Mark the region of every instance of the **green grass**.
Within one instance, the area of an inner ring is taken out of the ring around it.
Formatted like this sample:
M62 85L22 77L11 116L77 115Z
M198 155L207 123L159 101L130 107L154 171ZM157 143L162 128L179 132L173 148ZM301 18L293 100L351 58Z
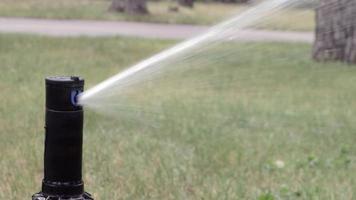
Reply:
M181 8L177 13L168 11L169 5L174 5L173 3L163 2L149 2L149 9L152 14L145 16L139 16L127 15L118 13L108 12L110 1L100 0L49 0L2 0L0 3L0 16L15 17L29 17L55 19L80 19L103 20L135 21L148 22L154 22L176 24L199 24L210 25L219 22L227 17L244 10L249 7L239 5L229 4L207 3L197 3L194 9ZM290 30L308 31L313 30L314 24L314 11L306 9L292 9L277 15L259 28Z
M86 112L84 162L86 189L93 193L96 199L256 199L261 200L284 199L354 199L356 189L355 125L356 115L356 67L339 64L316 64L309 59L310 46L302 44L280 44L276 43L254 44L247 43L235 46L238 54L218 63L217 67L226 70L223 77L208 85L205 90L194 91L194 86L186 82L186 96L166 96L158 101L162 103L162 113L166 113L158 127L146 127L137 123L98 115L90 111ZM0 35L0 89L1 93L0 110L0 172L0 199L28 199L31 194L39 190L42 175L44 104L44 77L50 75L79 74L85 77L89 87L129 65L168 46L174 42L123 38L79 39L56 39L39 37ZM286 165L281 169L274 163L280 159ZM201 75L201 70L189 72L192 77ZM229 79L233 84L228 87L223 85ZM142 93L143 100L148 94Z

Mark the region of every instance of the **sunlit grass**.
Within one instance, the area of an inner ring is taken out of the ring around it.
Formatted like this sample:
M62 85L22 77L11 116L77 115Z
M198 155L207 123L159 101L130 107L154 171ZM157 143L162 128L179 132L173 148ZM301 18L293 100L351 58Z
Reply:
M85 175L86 189L98 199L353 199L356 190L355 157L356 104L354 100L356 93L355 81L356 67L339 64L317 64L310 60L310 46L302 44L256 44L236 45L237 55L218 63L218 67L227 70L226 75L204 90L194 90L194 85L187 83L185 96L166 96L162 101L162 112L166 117L155 127L145 126L135 121L124 121L99 115L86 109L85 138ZM0 108L0 199L29 199L31 194L39 190L42 174L44 103L44 77L49 75L78 74L86 78L88 88L129 65L170 45L172 41L141 40L133 38L73 39L57 39L37 37L0 35L0 89L1 93ZM221 87L226 78L235 80L230 87ZM284 165L275 164L282 161ZM148 95L143 93L142 98Z
M172 12L168 11L168 7L176 5L174 2L149 2L148 6L150 11L150 15L140 16L127 15L118 13L107 12L111 1L101 0L19 0L0 0L0 16L17 17L50 18L48 19L79 19L102 20L136 21L145 22L154 22L176 24L197 24L210 25L221 21L228 17L240 12L248 8L248 6L233 4L209 3L196 3L194 9L180 7L178 12ZM283 30L294 30L309 31L313 29L314 25L314 11L307 9L292 9L278 15L264 25L262 25L258 28L278 29Z

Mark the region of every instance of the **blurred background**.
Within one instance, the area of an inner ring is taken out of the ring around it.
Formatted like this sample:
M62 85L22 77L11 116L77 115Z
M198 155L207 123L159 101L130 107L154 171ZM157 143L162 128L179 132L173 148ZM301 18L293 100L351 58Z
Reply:
M354 144L356 127L356 67L356 5L353 1L335 0L286 0L285 6L276 8L261 16L255 6L265 2L280 2L284 0L251 1L245 0L164 0L160 1L126 0L0 0L0 199L29 199L33 193L39 191L43 175L44 111L44 77L56 75L79 75L85 78L87 89L131 66L193 36L204 33L213 25L232 17L243 16L234 25L248 21L249 17L258 19L239 30L235 27L225 29L234 37L216 39L193 49L182 56L165 60L162 68L169 69L147 80L125 87L125 92L114 92L103 99L98 98L86 107L84 139L84 178L86 189L97 199L251 199L264 200L293 199L355 199L356 183L356 148Z

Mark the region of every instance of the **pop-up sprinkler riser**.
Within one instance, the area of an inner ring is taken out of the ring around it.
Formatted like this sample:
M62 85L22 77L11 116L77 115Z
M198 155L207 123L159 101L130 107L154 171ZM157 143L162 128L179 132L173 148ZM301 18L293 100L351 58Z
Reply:
M45 128L45 140L44 163L44 177L42 183L42 191L32 196L32 200L93 200L90 194L84 192L84 184L82 178L82 155L83 133L83 108L77 104L77 98L84 88L84 80L79 77L48 77L46 80L46 105Z

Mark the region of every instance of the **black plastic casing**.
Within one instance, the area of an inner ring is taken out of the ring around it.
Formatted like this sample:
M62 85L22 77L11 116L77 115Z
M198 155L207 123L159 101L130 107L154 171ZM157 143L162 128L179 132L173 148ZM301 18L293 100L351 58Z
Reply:
M46 104L45 127L45 141L44 164L44 178L42 184L42 191L33 196L32 200L41 200L41 198L57 200L58 199L72 199L81 200L92 199L90 195L84 192L84 184L82 178L82 156L83 134L83 108L77 104L77 97L84 89L84 81L81 77L50 77L46 78Z

